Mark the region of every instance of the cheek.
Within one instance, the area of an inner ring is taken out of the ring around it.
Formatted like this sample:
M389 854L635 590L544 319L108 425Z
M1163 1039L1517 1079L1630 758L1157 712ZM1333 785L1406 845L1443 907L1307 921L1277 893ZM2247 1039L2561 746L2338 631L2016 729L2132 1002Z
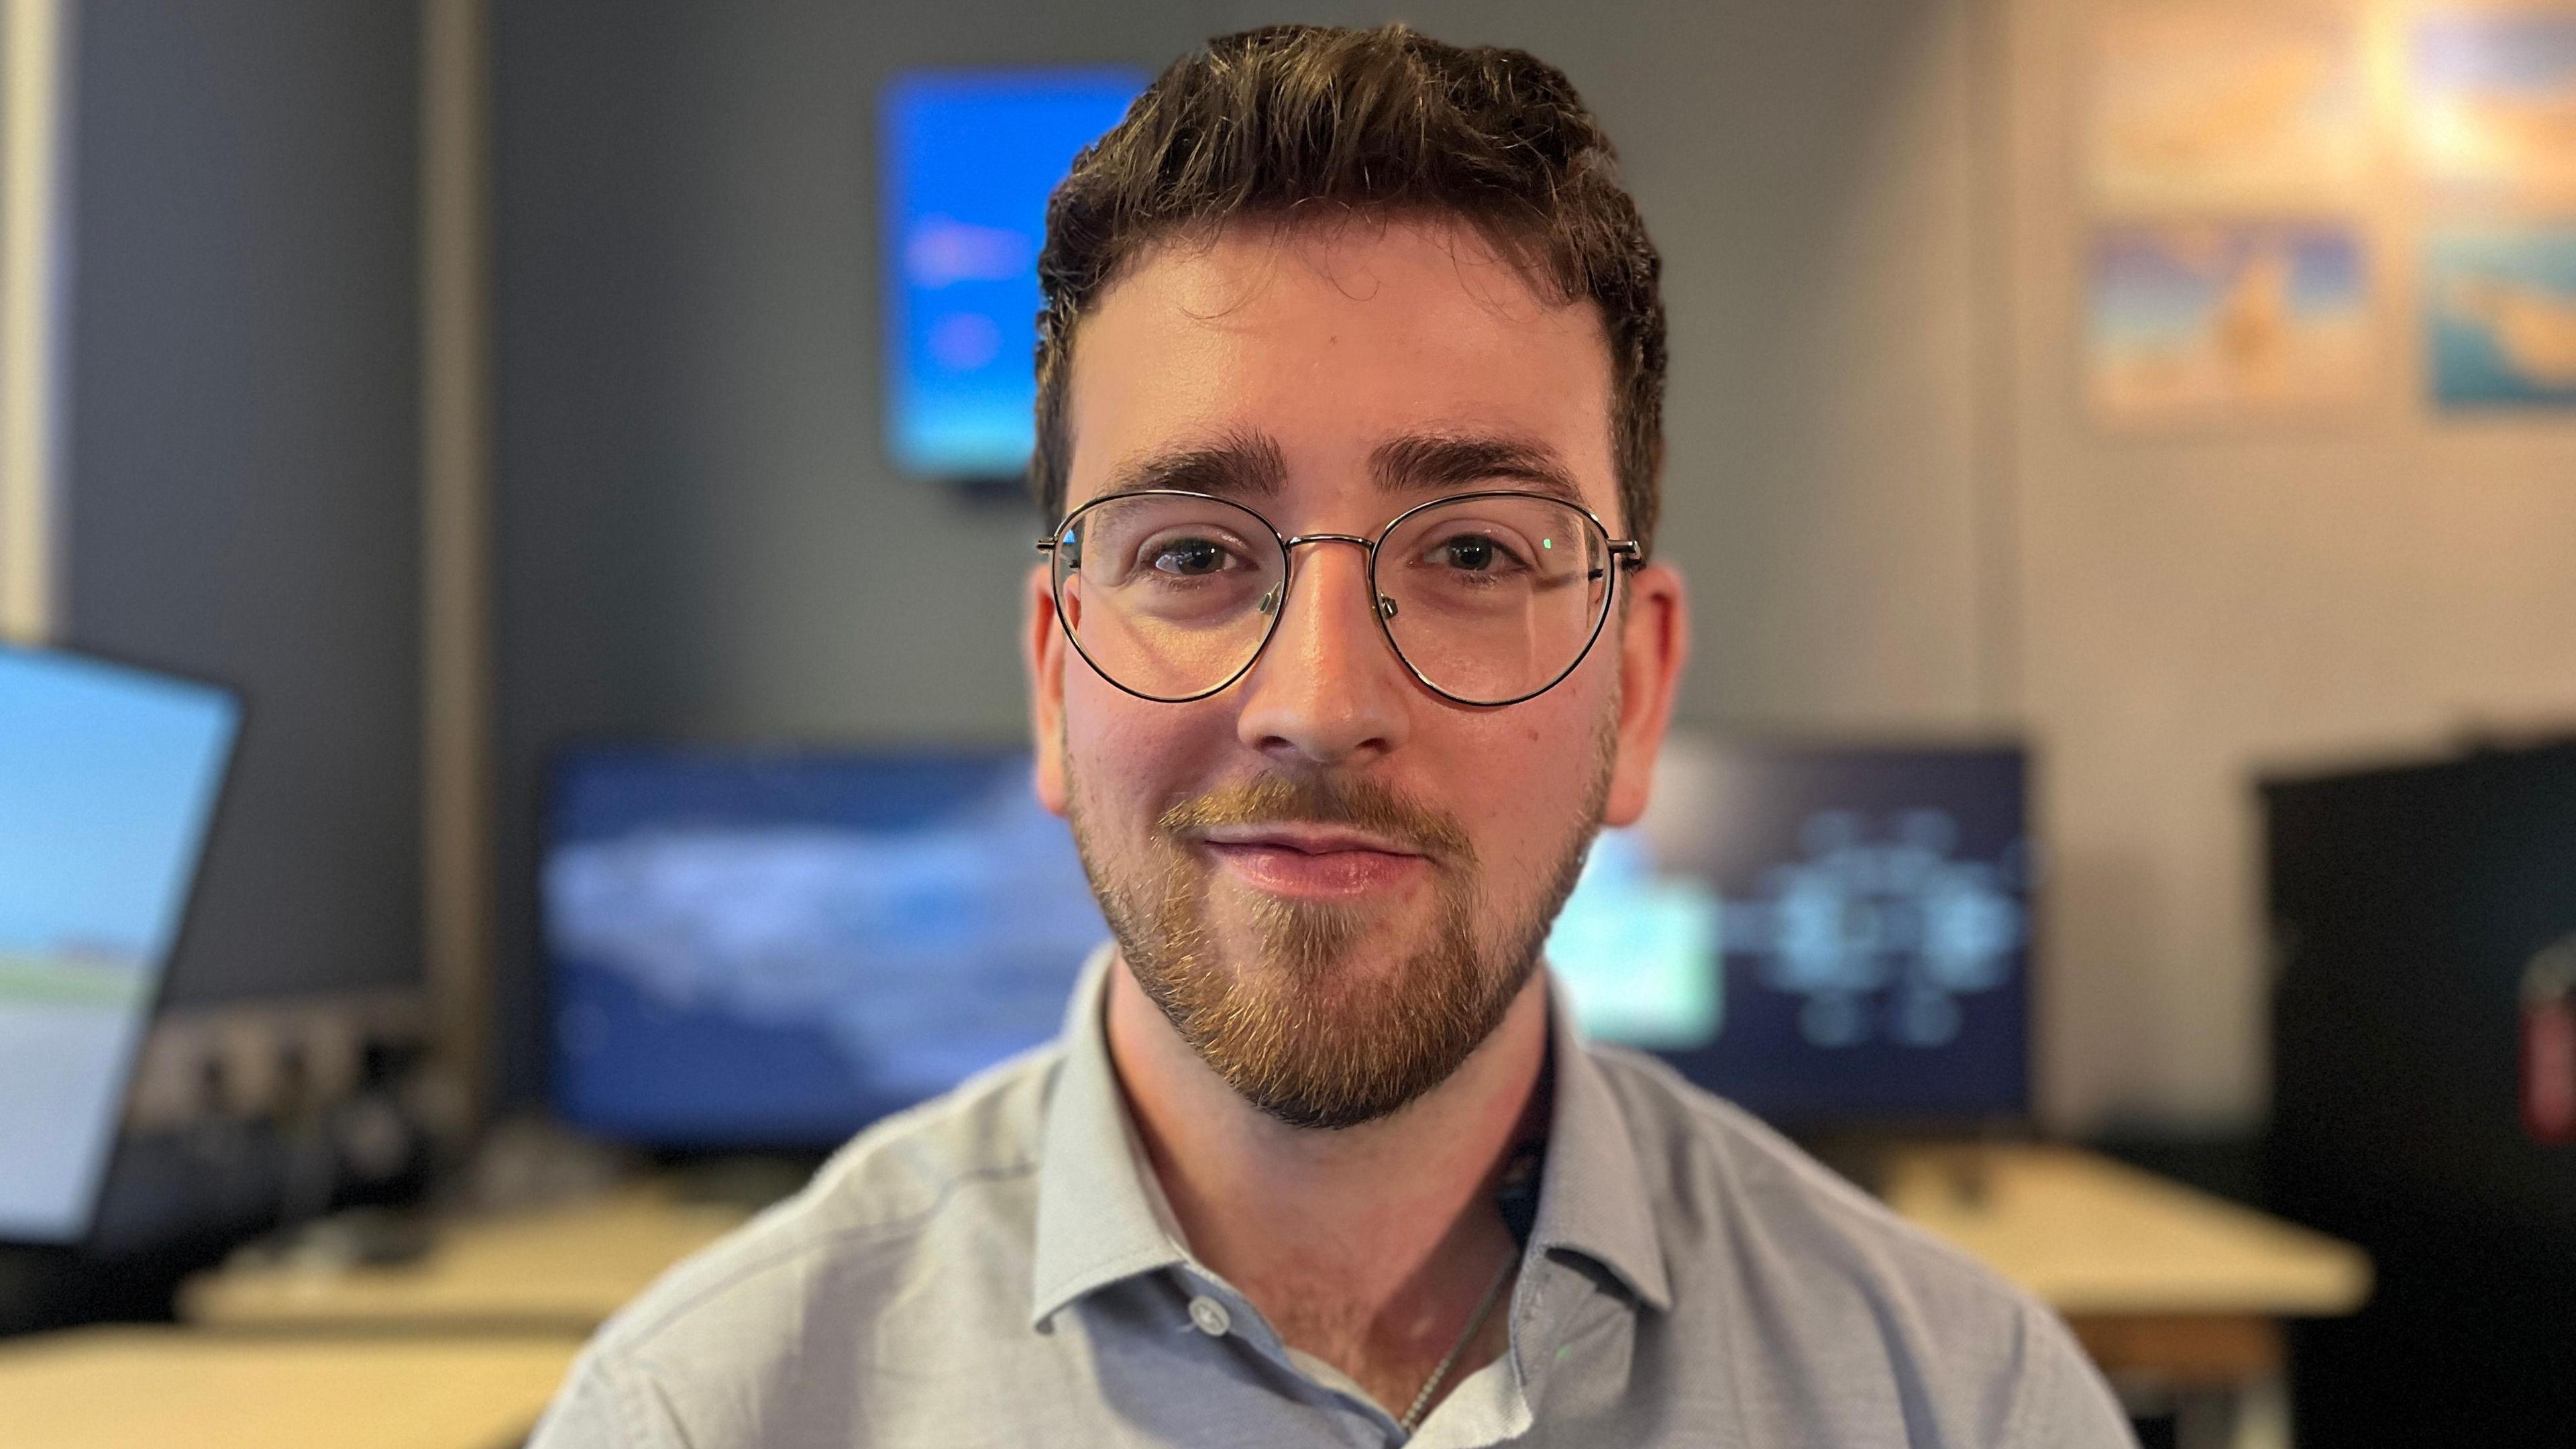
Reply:
M1132 815L1149 821L1169 801L1185 791L1196 776L1209 726L1194 707L1141 701L1102 680L1077 660L1067 667L1064 691L1064 744L1072 788L1087 816L1125 833Z
M1451 808L1466 817L1490 866L1531 881L1551 874L1560 863L1568 838L1591 804L1599 765L1599 737L1612 713L1614 692L1588 666L1544 696L1477 718L1477 738L1457 741L1445 771Z

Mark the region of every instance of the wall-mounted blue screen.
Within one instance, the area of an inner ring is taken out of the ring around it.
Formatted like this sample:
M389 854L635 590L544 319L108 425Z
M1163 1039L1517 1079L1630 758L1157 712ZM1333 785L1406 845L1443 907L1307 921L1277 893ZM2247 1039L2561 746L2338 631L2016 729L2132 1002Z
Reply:
M1143 86L1136 74L1101 69L915 73L892 82L882 98L887 434L893 463L908 474L941 478L992 479L1018 475L1033 446L1035 316L1041 303L1036 272L1047 199L1080 148L1113 127Z
M85 1235L117 1126L127 1081L180 919L239 723L239 703L222 689L64 654L0 647L0 1240L69 1242Z
M1082 960L1107 934L1065 824L1038 805L1025 753L768 754L622 747L568 754L554 772L541 891L552 1000L552 1092L558 1112L576 1125L627 1141L681 1147L833 1145L878 1116L941 1093L974 1072L1056 1035Z

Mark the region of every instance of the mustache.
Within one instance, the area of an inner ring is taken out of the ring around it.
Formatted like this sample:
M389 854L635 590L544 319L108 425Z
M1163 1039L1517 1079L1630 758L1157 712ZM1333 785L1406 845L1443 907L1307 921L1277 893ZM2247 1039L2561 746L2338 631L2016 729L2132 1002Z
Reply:
M1168 837L1221 826L1307 824L1344 826L1386 836L1432 859L1472 865L1476 853L1463 825L1453 815L1417 804L1384 784L1355 777L1271 775L1229 785L1180 801L1163 811L1157 821L1158 831Z

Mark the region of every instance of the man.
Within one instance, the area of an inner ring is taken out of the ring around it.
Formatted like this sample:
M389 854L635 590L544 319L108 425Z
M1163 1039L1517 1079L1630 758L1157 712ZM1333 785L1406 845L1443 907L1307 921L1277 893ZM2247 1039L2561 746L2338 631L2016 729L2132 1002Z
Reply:
M1088 967L1061 1042L860 1136L800 1196L662 1282L599 1335L538 1435L539 1445L1742 1445L2083 1446L2129 1442L2115 1407L2056 1320L1961 1257L1919 1236L1742 1115L1644 1059L1590 1048L1572 1030L1536 954L1598 828L1638 817L1686 648L1683 583L1652 556L1664 357L1656 256L1599 130L1561 74L1518 51L1452 49L1406 31L1283 27L1220 39L1169 69L1055 194L1044 256L1037 485L1054 528L1027 589L1038 790L1069 821L1116 941Z

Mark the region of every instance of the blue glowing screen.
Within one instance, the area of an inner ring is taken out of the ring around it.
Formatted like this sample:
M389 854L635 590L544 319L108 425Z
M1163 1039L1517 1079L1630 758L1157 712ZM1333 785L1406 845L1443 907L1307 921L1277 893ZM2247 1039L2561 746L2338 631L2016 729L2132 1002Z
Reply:
M1028 756L1018 753L785 754L629 748L586 750L563 757L554 773L540 892L551 995L553 1100L568 1121L615 1138L672 1146L815 1146L835 1144L872 1119L942 1092L976 1071L1056 1035L1083 959L1107 936L1065 824L1036 801Z
M174 940L238 726L239 703L222 689L65 654L0 647L0 1240L68 1242L85 1235L118 1122L127 1080Z
M1080 148L1113 127L1142 88L1142 77L1115 70L923 72L898 79L885 91L881 111L884 219L887 433L893 464L910 475L992 480L1019 474L1033 446L1035 316L1041 303L1036 271L1047 199Z

